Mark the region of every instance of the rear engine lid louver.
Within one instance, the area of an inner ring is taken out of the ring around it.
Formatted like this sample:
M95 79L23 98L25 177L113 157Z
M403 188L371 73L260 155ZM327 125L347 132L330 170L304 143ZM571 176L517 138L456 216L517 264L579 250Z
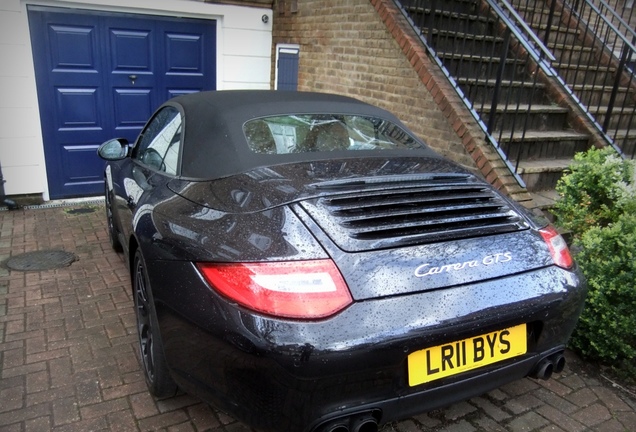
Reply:
M529 227L526 221L493 189L469 174L445 174L441 175L381 177L367 179L345 180L313 184L324 196L302 202L302 206L341 249L352 252L401 246L445 241L518 231Z

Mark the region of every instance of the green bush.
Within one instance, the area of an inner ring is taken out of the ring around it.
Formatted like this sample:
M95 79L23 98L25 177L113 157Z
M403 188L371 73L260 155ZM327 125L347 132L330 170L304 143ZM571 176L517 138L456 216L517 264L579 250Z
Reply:
M634 161L623 160L611 149L597 150L593 149L575 156L575 162L556 186L561 198L554 208L556 223L560 228L570 231L573 236L573 250L577 250L575 258L588 281L589 290L584 310L571 340L572 347L585 357L610 365L621 371L623 375L636 380L636 182L634 178Z
M584 233L577 243L581 251L575 256L587 279L589 290L585 307L571 341L572 346L586 357L618 366L630 367L625 362L634 362L636 355L636 215L624 214L619 216L617 221L605 227L593 227Z
M633 162L624 160L618 156L612 148L606 148L601 150L594 149L575 155L575 162L558 182L556 189L561 197L553 209L559 226L571 232L574 238L579 238L585 231L594 226L606 226L610 223L617 220L619 215L630 210L631 206L635 205L633 180L634 168ZM631 210L636 210L633 206Z

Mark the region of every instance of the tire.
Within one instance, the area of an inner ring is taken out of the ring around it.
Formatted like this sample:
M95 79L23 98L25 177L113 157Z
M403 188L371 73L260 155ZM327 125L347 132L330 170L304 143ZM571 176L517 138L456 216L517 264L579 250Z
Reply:
M105 191L105 208L107 224L108 235L111 246L116 252L122 252L123 250L122 244L120 242L118 236L118 231L115 225L113 216L112 207L112 203L110 193L106 184Z
M176 395L177 387L170 375L164 353L155 309L145 263L140 250L135 252L133 282L133 288L134 302L140 351L140 361L149 391L153 395L158 398L167 398Z

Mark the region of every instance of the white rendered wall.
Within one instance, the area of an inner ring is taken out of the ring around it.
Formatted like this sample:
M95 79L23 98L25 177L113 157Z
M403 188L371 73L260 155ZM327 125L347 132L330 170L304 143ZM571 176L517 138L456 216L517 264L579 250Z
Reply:
M216 89L270 89L272 27L272 13L270 9L253 8L205 3L195 0L41 0L0 0L0 84L0 164L5 182L4 186L6 195L42 194L46 201L48 196L45 162L27 13L27 5L37 5L74 8L216 20L217 38L216 54L217 72ZM267 23L263 22L262 15L267 15Z

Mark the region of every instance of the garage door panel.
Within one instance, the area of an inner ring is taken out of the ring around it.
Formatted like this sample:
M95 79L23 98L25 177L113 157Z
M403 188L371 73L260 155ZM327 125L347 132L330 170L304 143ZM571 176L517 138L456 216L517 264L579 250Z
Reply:
M166 36L166 73L169 75L180 74L197 75L202 76L204 72L203 67L204 58L203 43L203 39L201 35L187 34L174 34L168 33Z
M198 92L204 90L200 88L198 89L167 89L166 99L169 99L177 96L189 94Z
M114 29L110 28L110 35L111 63L111 70L115 72L122 72L126 73L131 72L145 72L152 73L154 58L152 38L152 32L149 30L138 31L121 29Z
M149 88L137 88L133 89L125 88L116 88L114 91L114 103L115 129L117 132L116 136L126 138L130 141L133 142L140 131L152 114L154 109L153 102L153 90Z
M49 28L49 50L51 57L53 71L72 71L76 70L97 72L98 68L98 62L95 55L97 45L96 34L96 30L94 26L83 26L51 25Z
M98 143L91 145L66 145L62 147L62 161L68 168L65 172L64 184L68 186L72 185L79 186L102 181L103 177L101 171L103 168L103 162L97 155Z
M164 61L166 68L162 77L166 91L165 96L209 89L210 79L215 79L215 67L214 54L216 46L216 33L213 25L193 25L188 21L161 24L157 27L161 30L162 43L160 46L164 55Z
M77 131L82 129L101 130L102 128L100 117L100 111L101 105L99 100L97 88L57 88L56 96L56 112L59 119L58 131Z

